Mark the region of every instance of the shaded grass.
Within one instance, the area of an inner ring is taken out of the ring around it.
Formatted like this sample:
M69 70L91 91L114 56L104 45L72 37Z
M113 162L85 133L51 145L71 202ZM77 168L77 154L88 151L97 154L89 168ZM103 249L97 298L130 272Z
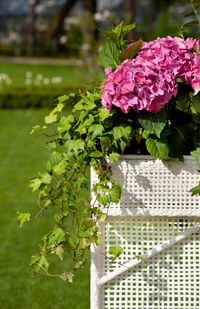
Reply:
M50 217L43 217L30 224L25 224L20 231L19 225L16 221L16 211L30 211L34 214L37 210L36 201L36 196L32 195L28 187L28 183L31 177L34 177L36 172L44 167L47 154L44 145L44 139L39 135L31 136L28 134L32 126L41 122L46 112L37 110L33 111L17 110L12 111L6 110L0 112L1 119L0 126L0 209L1 214L0 220L0 309L60 309L69 308L78 309L89 309L89 267L79 273L72 284L54 278L50 278L41 275L33 278L31 275L31 270L28 265L30 261L30 256L38 251L38 243L42 235L49 230L51 224ZM58 272L59 267L55 267Z
M32 72L33 80L35 80L37 74L41 74L45 77L51 78L57 76L61 76L63 80L62 83L56 84L57 87L70 86L80 86L84 84L87 72L85 66L77 66L55 65L49 65L45 64L41 65L31 64L22 64L8 63L0 62L0 72L7 73L12 80L12 86L18 87L25 86L26 72Z

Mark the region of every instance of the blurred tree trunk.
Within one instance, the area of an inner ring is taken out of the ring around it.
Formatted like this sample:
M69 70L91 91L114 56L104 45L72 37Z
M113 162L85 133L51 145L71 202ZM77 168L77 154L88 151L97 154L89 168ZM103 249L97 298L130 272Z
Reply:
M32 0L30 6L29 24L28 44L28 55L33 55L35 50L36 33L35 24L36 18L36 14L35 10L37 5L38 5L40 0Z
M96 25L95 16L94 18L96 11L97 13L97 0L83 0L83 23L82 27L83 39L84 43L82 47L82 52L83 58L87 65L89 75L91 76L95 69L93 61L93 53L95 49L95 42L97 41L98 37L98 33Z
M126 18L126 24L130 24L134 22L134 0L125 0L125 4ZM128 40L133 40L135 39L134 32L135 31L130 31L127 35Z
M69 14L71 10L74 6L76 4L77 0L67 0L64 4L60 9L53 19L50 23L48 30L45 37L45 41L47 41L51 39L56 37L59 33L62 28L63 23L66 16L69 15Z

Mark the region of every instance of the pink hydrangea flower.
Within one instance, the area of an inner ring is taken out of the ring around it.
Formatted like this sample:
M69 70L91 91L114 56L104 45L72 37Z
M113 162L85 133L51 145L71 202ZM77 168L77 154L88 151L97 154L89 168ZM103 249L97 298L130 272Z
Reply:
M199 85L200 81L200 57L197 52L199 48L199 41L189 38L185 40L175 37L160 38L150 42L144 42L142 47L136 58L125 60L116 70L110 69L106 69L106 79L103 88L102 99L102 103L109 112L113 104L118 107L125 113L128 113L131 107L136 111L145 110L155 113L159 112L164 104L168 103L173 96L176 96L177 92L177 83L176 78L179 77L185 83L190 83L194 90Z

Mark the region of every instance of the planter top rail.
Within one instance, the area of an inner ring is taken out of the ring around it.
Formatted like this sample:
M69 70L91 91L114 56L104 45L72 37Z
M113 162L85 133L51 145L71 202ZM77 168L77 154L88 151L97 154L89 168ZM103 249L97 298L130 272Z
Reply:
M122 195L119 204L111 204L109 208L103 210L109 217L127 217L131 216L138 217L161 217L200 217L200 205L198 196L192 196L189 191L199 183L199 175L196 160L190 156L184 156L184 162L168 160L159 160L147 155L121 155L118 163L112 164L113 179L119 181L122 189ZM92 184L98 181L98 175L91 169L91 174Z

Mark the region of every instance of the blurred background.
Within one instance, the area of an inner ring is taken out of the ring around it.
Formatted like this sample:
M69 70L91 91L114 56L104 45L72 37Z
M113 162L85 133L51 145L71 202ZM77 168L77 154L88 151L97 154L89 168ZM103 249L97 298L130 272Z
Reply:
M34 213L36 202L36 196L32 194L28 187L29 180L36 175L37 171L44 167L47 154L44 138L38 134L34 136L28 134L33 126L42 123L44 117L56 103L56 97L74 91L94 85L95 81L103 78L103 70L99 67L97 57L104 40L97 27L108 29L124 20L125 23L137 22L136 29L127 35L129 40L152 40L159 36L174 35L179 31L179 27L183 22L183 15L190 7L190 2L177 0L51 0L0 0L0 151L0 290L0 309L60 309L64 308L83 309L89 309L89 260L87 268L79 273L73 284L39 275L33 279L29 265L31 255L37 252L39 239L51 226L51 221L43 217L33 223L25 225L21 231L16 220L16 212L30 211ZM55 264L55 272L60 270ZM184 22L190 21L190 15Z

